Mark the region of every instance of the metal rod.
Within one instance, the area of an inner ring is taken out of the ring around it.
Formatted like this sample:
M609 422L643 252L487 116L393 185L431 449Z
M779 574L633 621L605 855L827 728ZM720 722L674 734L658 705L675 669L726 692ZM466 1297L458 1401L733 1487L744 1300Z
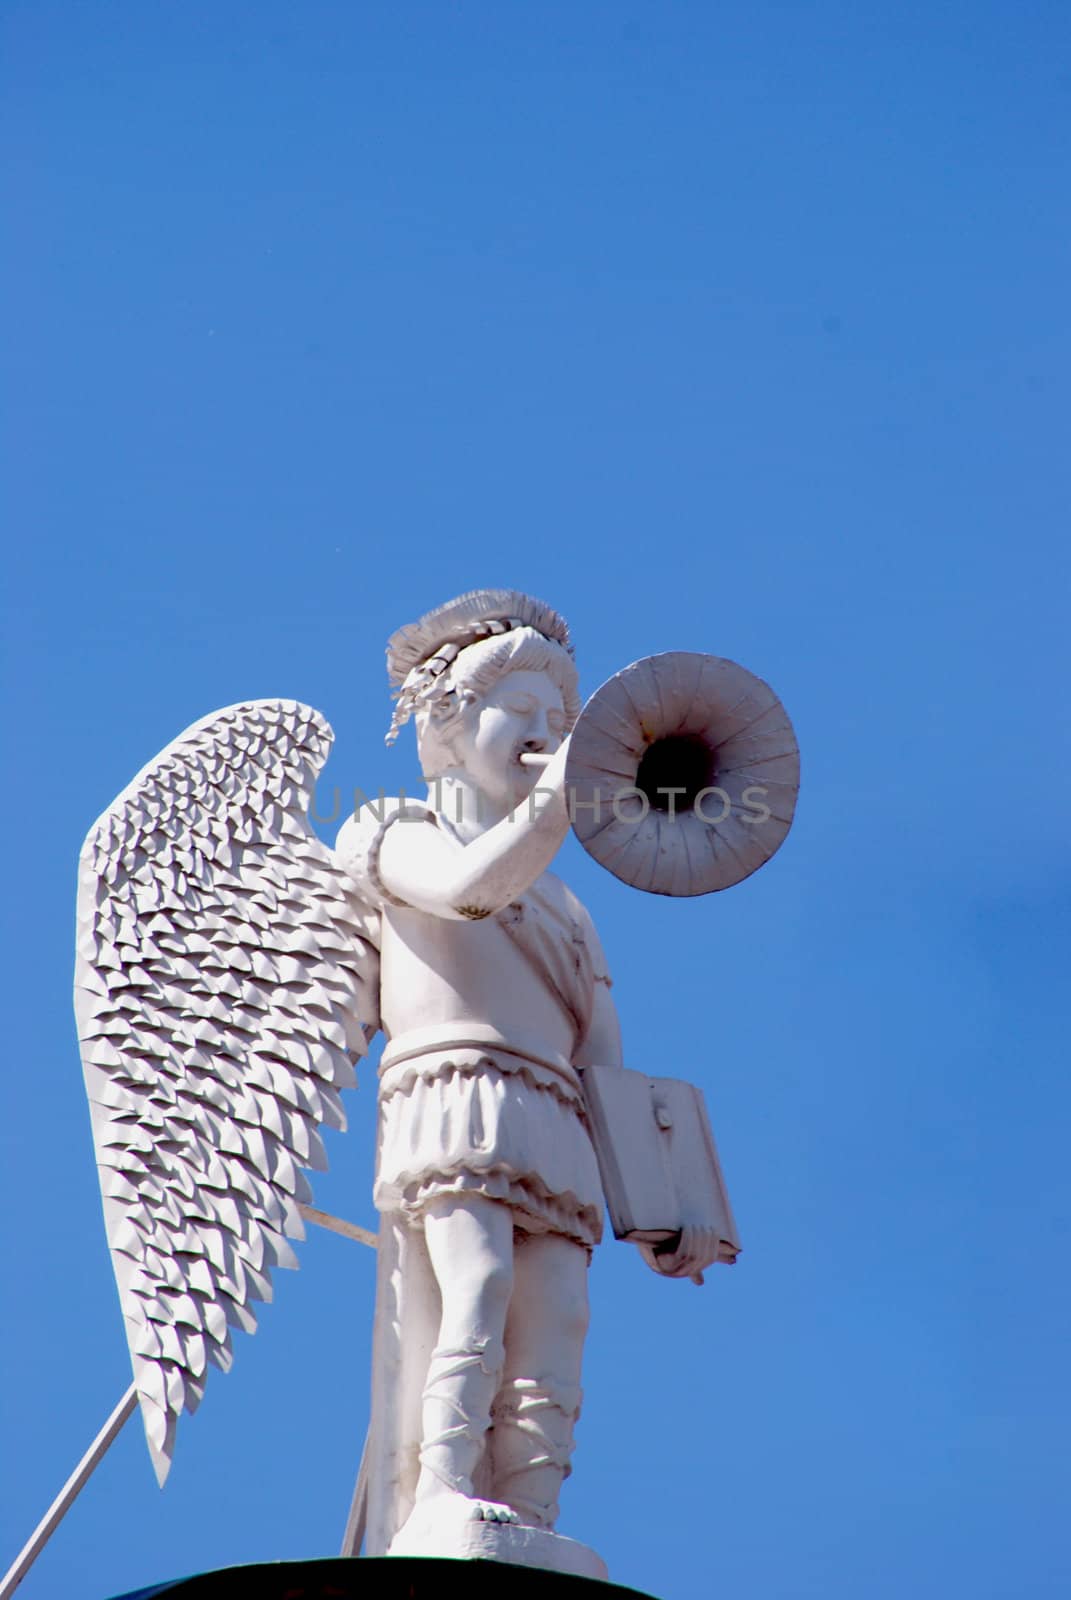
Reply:
M71 1475L0 1584L0 1600L9 1600L63 1518L116 1437L137 1406L137 1387L132 1383Z
M378 1243L376 1234L370 1230L339 1218L308 1205L300 1204L298 1208L304 1220L375 1249Z
M0 1600L9 1600L41 1552L116 1437L137 1406L137 1387L132 1383L89 1448L0 1584ZM372 1231L303 1204L298 1207L304 1220L376 1249L377 1237ZM346 1532L347 1544L355 1538L358 1551L364 1535L366 1495L366 1440Z

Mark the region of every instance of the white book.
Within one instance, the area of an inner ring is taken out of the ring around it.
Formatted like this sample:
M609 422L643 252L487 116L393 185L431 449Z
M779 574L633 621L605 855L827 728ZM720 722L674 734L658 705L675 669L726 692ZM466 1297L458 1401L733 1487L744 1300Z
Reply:
M630 1069L588 1065L583 1072L588 1117L613 1231L616 1238L656 1244L672 1240L686 1224L716 1230L721 1242L718 1260L732 1265L741 1247L701 1089L681 1080L651 1077Z

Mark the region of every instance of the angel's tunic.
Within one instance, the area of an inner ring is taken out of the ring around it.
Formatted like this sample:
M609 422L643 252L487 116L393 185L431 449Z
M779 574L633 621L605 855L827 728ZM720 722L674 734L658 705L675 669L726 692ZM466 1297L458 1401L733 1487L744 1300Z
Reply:
M420 1226L425 1206L440 1196L474 1193L508 1204L520 1233L557 1232L590 1250L602 1234L602 1196L597 1164L587 1127L580 1078L573 1062L591 1023L595 982L609 982L598 940L586 909L557 877L545 872L523 896L492 917L463 922L433 916L400 902L384 886L378 872L378 851L388 826L445 825L430 811L387 802L379 817L367 805L341 829L336 850L367 901L381 912L380 1013L387 1042L380 1065L380 1108L375 1187L375 1205Z

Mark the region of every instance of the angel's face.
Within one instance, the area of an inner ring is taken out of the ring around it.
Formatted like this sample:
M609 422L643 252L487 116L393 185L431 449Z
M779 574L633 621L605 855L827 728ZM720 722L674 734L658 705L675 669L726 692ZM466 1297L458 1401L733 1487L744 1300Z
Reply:
M492 810L503 815L528 797L540 778L540 768L520 761L523 752L554 754L563 740L566 720L561 693L545 672L518 670L505 674L480 699L464 706L454 744L457 759Z

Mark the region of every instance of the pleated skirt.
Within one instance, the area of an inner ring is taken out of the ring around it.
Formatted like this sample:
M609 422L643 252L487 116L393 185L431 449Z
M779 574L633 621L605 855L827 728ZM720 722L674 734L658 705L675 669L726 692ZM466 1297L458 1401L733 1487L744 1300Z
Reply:
M521 1233L559 1233L590 1250L601 1238L603 1205L599 1174L579 1092L546 1068L503 1052L461 1048L418 1056L388 1069L381 1080L375 1202L380 1210L402 1212L410 1223L419 1226L425 1207L438 1197L474 1193L507 1204Z

